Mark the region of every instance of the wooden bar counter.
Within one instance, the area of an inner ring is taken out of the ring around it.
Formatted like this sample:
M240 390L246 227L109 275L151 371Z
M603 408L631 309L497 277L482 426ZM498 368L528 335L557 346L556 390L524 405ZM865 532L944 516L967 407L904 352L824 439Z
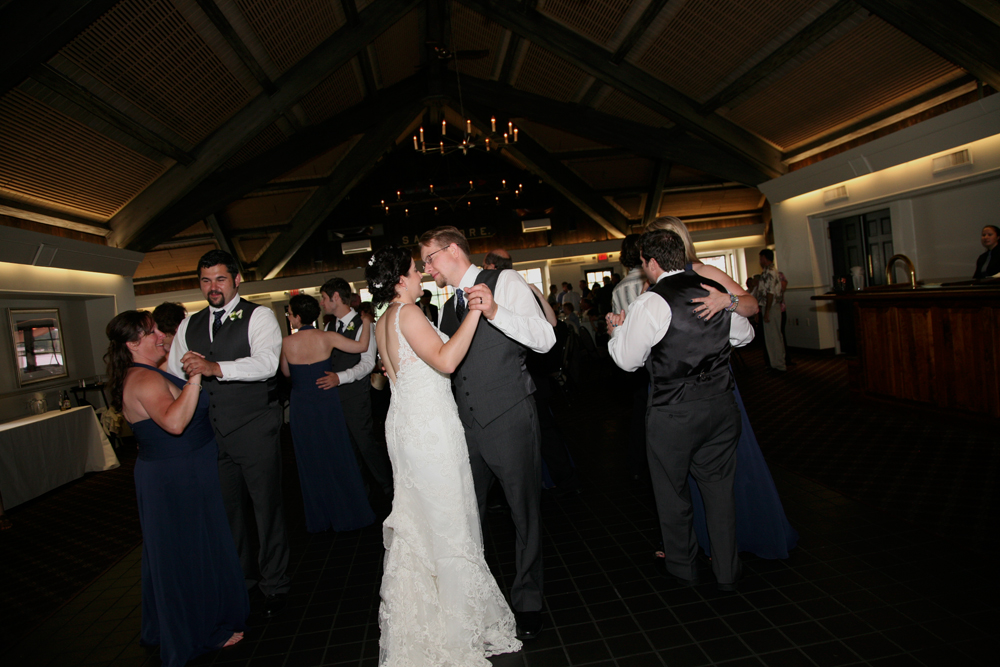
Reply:
M816 296L812 300L830 300L852 304L855 324L860 389L864 394L931 406L945 410L1000 418L1000 285L1000 281L992 280L987 283L916 287L898 285L847 293Z

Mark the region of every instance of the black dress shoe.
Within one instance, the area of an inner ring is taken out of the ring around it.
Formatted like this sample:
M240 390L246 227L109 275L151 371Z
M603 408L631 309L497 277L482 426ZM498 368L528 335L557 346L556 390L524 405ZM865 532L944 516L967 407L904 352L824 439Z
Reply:
M516 637L520 640L533 640L537 637L543 626L542 615L541 611L527 612L519 612L515 611L516 627Z
M285 609L287 602L287 596L284 594L277 594L275 595L268 595L265 597L265 601L263 613L263 618L268 619L276 617L281 612Z
M680 583L681 585L691 587L699 585L701 583L699 579L686 579L673 575L667 570L665 558L656 556L653 562L654 569L664 578L670 580Z

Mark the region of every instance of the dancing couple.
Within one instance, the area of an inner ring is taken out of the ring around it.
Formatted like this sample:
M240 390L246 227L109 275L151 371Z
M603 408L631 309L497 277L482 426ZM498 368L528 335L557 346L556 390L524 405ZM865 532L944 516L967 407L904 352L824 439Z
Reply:
M375 306L390 305L376 326L376 341L393 391L385 431L395 486L394 508L384 524L385 557L380 610L380 665L488 666L487 656L518 651L521 639L533 639L541 629L542 587L540 504L541 474L538 422L531 394L535 389L523 365L528 348L545 353L554 343L554 335L524 280L514 271L481 270L471 264L468 242L456 228L444 227L429 231L420 240L422 264L439 286L450 285L457 291L442 309L440 330L434 328L416 304L422 295L421 275L408 250L389 246L375 252L365 273ZM509 501L517 535L515 577L508 606L484 559L480 519L489 489L495 479L500 482Z

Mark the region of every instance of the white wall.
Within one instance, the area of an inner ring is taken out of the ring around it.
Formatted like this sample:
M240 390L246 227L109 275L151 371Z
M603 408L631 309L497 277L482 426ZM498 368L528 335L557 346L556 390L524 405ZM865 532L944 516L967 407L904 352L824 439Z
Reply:
M786 300L789 319L787 334L789 345L817 349L833 348L836 344L836 317L829 301L812 301L810 297L830 291L832 273L828 225L833 220L886 208L890 208L895 252L908 255L915 264L918 279L929 283L971 278L975 259L982 251L978 236L983 224L996 224L1000 216L1000 95L993 96L833 157L759 186L771 202L777 264L790 280ZM974 164L934 175L932 159L965 148L970 150ZM825 204L824 190L840 185L847 186L848 199ZM843 181L844 174L864 174Z

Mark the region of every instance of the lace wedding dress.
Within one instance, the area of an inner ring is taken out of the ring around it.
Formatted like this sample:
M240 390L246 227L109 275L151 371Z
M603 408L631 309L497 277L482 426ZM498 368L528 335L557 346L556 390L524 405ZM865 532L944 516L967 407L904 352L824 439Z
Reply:
M388 451L392 464L395 493L392 511L383 525L385 555L379 615L380 637L380 665L395 667L489 667L487 656L517 651L522 646L515 636L515 619L485 561L480 524L466 442L448 376L435 370L417 356L399 331L399 309L394 324L399 343L399 364L386 423Z

